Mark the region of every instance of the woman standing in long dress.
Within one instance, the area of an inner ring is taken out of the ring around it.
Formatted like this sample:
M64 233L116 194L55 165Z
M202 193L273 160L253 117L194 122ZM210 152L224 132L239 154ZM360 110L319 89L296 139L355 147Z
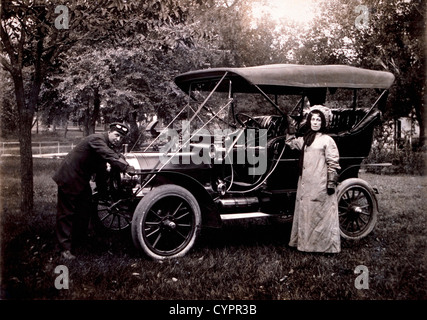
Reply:
M325 115L319 109L315 109L307 116L307 125L311 126L303 137L288 139L287 144L292 148L301 150L300 165L300 176L298 182L294 215L289 245L295 247L300 251L311 252L337 253L341 251L337 198L335 191L335 187L337 180L337 172L340 168L339 163L339 152L335 142L329 135L325 134L327 125Z

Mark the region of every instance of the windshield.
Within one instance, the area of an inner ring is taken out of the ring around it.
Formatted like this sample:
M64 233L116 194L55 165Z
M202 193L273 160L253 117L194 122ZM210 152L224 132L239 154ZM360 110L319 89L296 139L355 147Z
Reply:
M241 126L236 120L236 114L244 114L254 118L268 115L277 116L283 116L296 110L302 99L302 95L298 94L290 95L278 95L258 93L250 93L240 92L236 93L226 92L212 92L193 89L190 93L187 106L187 113L186 120L192 119L191 127L193 130L203 126L211 132L216 129L235 129ZM201 111L196 114L202 104Z

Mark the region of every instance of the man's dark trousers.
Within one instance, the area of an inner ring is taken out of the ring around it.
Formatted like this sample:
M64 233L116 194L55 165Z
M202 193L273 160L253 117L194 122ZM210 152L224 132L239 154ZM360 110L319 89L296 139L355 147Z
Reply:
M78 194L70 194L66 193L58 186L57 219L56 235L62 250L74 250L85 242L87 235L88 227L92 209L92 192L89 184Z

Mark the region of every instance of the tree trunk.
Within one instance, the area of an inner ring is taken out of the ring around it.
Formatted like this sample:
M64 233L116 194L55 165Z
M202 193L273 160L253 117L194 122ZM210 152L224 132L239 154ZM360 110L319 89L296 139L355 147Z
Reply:
M424 106L423 108L422 103L421 101L418 108L415 108L416 118L418 120L419 128L419 135L418 148L420 148L420 149L426 144L425 129Z
M64 131L64 138L66 138L68 130L68 114L65 120Z
M83 127L83 136L88 136L90 134L89 131L89 117L90 119L89 105L85 110L83 115L83 119L82 123Z
M88 136L90 133L90 102L88 98L86 105L87 105L86 108L83 113L83 118L82 122L83 128L83 136Z
M101 102L98 88L95 88L94 91L94 98L93 102L94 108L92 114L92 116L90 122L90 129L92 133L95 133L96 123L97 120L99 116L100 110L100 104Z
M93 94L93 110L91 113L91 101L92 99L88 97L87 102L87 107L84 112L83 121L83 128L84 132L83 135L86 136L95 133L95 130L96 122L99 116L100 110L100 97L98 88L95 88Z
M139 135L140 134L139 131L137 121L137 111L129 113L129 114L127 118L130 126L130 131L128 140L130 140L128 142L130 145L128 149L129 151L133 148L134 144L138 141Z
M32 142L31 131L34 112L30 109L26 108L23 82L22 76L20 72L16 72L13 77L15 88L15 94L18 112L19 122L20 161L21 185L21 203L20 205L22 214L32 214L34 206L33 187L33 169L32 146Z
M21 164L21 212L24 214L29 214L33 213L34 206L33 187L34 187L33 180L33 169L32 146L31 127L32 117L29 112L25 112L24 115L21 115L19 134Z

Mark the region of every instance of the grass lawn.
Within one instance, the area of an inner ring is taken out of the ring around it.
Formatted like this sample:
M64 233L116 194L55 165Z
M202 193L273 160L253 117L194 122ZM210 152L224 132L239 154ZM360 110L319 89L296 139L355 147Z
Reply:
M380 213L377 225L370 235L358 241L342 241L342 253L334 255L303 253L287 247L291 225L283 222L273 224L261 219L249 221L229 222L221 229L203 230L193 250L183 258L165 261L151 261L141 256L132 245L130 232L100 236L91 231L89 244L76 261L64 262L58 255L54 231L56 204L56 185L50 178L60 161L51 159L35 159L34 166L35 198L35 213L29 216L22 215L19 209L19 160L4 157L0 160L1 190L1 299L33 299L126 300L290 300L423 300L427 298L426 268L426 178L419 176L399 176L364 174L360 177L377 187ZM67 266L69 273L69 289L56 289L55 280L58 276L54 269L60 265ZM360 265L366 266L368 289L357 289L355 269Z

